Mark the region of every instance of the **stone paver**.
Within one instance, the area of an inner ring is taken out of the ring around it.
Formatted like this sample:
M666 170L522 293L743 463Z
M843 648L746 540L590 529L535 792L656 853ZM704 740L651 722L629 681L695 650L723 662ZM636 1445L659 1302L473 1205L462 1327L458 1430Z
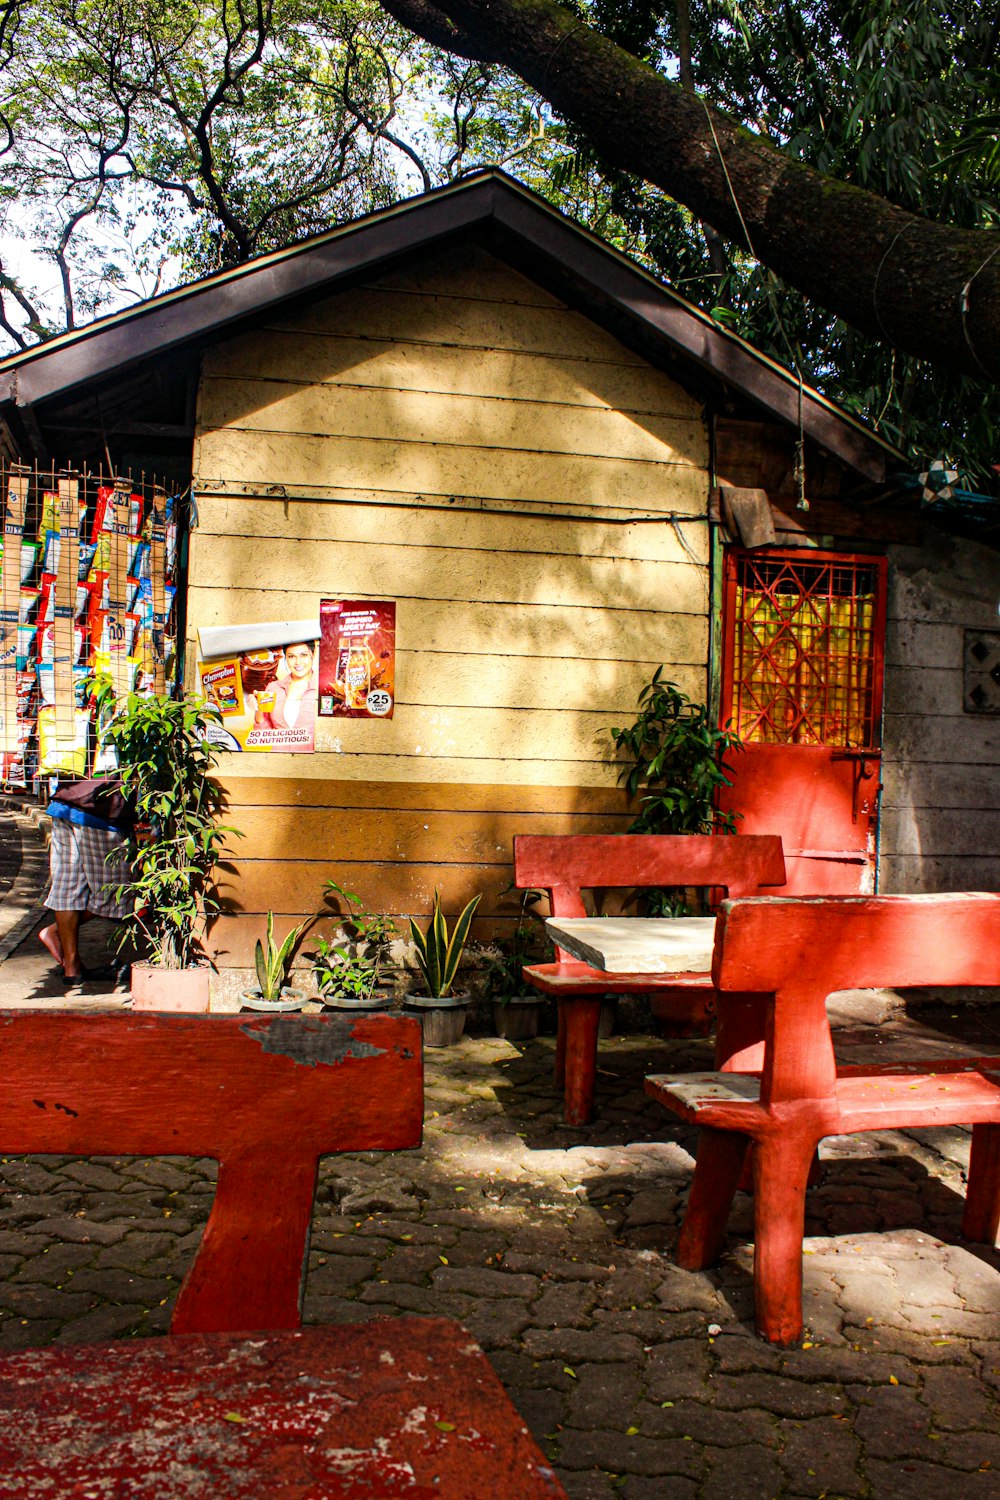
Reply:
M671 1262L691 1169L693 1136L645 1098L640 1084L646 1071L706 1065L708 1045L625 1035L602 1045L598 1128L566 1130L550 1076L554 1038L517 1046L484 1036L427 1056L427 1118L423 1148L384 1159L371 1153L325 1160L320 1174L306 1292L306 1321L337 1323L433 1311L461 1318L487 1350L500 1377L574 1499L668 1496L673 1500L894 1500L946 1488L957 1498L1000 1495L1000 1255L960 1244L962 1150L953 1129L938 1154L934 1132L827 1142L825 1180L811 1192L805 1280L811 1330L800 1349L766 1347L753 1335L748 1204L739 1205L722 1263L707 1275L684 1272ZM161 1332L207 1216L215 1175L211 1161L71 1158L0 1159L0 1349ZM860 1028L843 1041L859 1053L874 1037Z
M777 1350L758 1341L752 1329L752 1205L738 1196L723 1259L707 1274L686 1273L671 1262L691 1172L695 1135L656 1107L641 1091L645 1072L708 1067L710 1045L627 1034L601 1044L598 1119L586 1130L565 1129L551 1075L554 1038L519 1045L480 1036L426 1057L426 1125L422 1149L385 1158L369 1153L325 1160L318 1183L305 1301L306 1322L350 1322L422 1312L461 1318L477 1338L574 1500L923 1500L940 1492L956 1500L1000 1498L1000 1254L959 1239L969 1132L952 1128L833 1139L823 1144L824 1180L809 1193L805 1266L806 1337L799 1349ZM208 1216L216 1167L206 1159L0 1157L0 1350L161 1333ZM1000 1023L991 1011L921 1013L919 1026L893 1015L879 1030L858 1023L856 1006L836 1039L844 1060L882 1055L888 1043L916 1058L947 1050L964 1030L972 1052L1000 1052ZM56 1000L44 957L29 941L0 966L0 1007ZM121 1004L120 995L96 994L84 1003Z

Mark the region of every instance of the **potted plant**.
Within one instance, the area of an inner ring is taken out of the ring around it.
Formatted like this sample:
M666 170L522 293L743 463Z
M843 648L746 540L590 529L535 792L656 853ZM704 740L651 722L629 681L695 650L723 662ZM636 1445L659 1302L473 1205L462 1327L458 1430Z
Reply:
M662 665L639 694L637 719L631 726L609 729L615 748L629 757L618 776L631 798L639 800L640 810L628 832L644 834L733 833L740 813L720 811L715 804L720 788L732 785L725 755L743 748L739 735L730 728L716 729L706 704L695 703L672 682L662 680ZM644 889L639 906L644 916L668 916L692 915L685 889Z
M410 918L410 932L416 948L417 964L426 986L426 995L412 994L407 997L406 1007L419 1013L422 1023L424 1046L441 1047L457 1043L464 1029L469 999L468 991L453 996L451 992L468 935L472 918L481 898L478 894L462 910L450 935L441 907L440 892L435 890L431 921L425 935Z
M227 837L237 831L219 822L224 800L223 790L211 775L216 753L205 733L220 718L214 706L190 697L130 694L116 701L108 682L97 682L95 692L103 744L114 747L123 793L136 814L137 830L130 853L131 880L117 891L134 899L134 916L121 925L120 947L131 941L147 951L147 960L132 963L132 1000L135 1009L208 1011L210 965L203 948L206 923L221 909L216 876Z
M275 943L273 929L273 912L267 912L266 949L258 938L255 947L255 967L258 985L240 994L242 1008L265 1011L289 1011L301 1009L306 997L305 991L289 987L287 983L292 962L302 937L317 918L315 914L291 929L280 944Z
M628 832L643 834L734 834L740 813L719 810L716 804L720 789L732 786L732 769L725 757L744 748L739 734L728 725L718 729L706 704L693 702L675 683L663 680L664 667L659 666L639 694L637 717L632 725L609 729L616 749L628 757L618 776L632 799L638 798L640 809ZM637 900L641 914L656 917L677 917L708 912L707 892L677 888L645 888ZM658 995L651 1000L655 1019L666 1035L689 1035L691 1000L680 991L676 996ZM602 1009L601 1036L612 1034L615 1010L609 1001ZM697 1023L697 1034L704 1034L704 1025Z
M525 890L521 895L519 917L511 937L498 943L494 950L485 954L485 966L487 973L486 994L492 1003L494 1025L497 1035L508 1040L528 1040L537 1036L545 997L530 987L521 975L525 965L545 960L547 943L537 917L534 924L530 919L536 915L529 910L545 893L535 890Z
M360 896L347 890L331 879L326 884L326 892L346 905L347 913L341 921L345 935L339 939L318 938L313 961L315 979L324 1005L338 1009L371 1009L386 1006L391 998L382 985L392 940L397 932L391 917L367 910Z

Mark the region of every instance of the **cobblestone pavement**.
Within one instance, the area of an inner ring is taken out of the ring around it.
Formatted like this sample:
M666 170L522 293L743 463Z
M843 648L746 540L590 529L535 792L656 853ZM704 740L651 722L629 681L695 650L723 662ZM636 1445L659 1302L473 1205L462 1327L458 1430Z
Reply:
M573 1500L621 1496L634 1500L834 1500L1000 1497L1000 1254L959 1242L967 1133L951 1129L827 1141L825 1179L810 1195L806 1272L807 1337L800 1348L778 1352L753 1335L749 1199L738 1197L725 1257L711 1274L683 1273L670 1261L691 1169L692 1136L642 1094L644 1072L707 1065L709 1044L626 1035L602 1044L598 1121L584 1131L563 1128L551 1077L552 1037L521 1045L475 1037L427 1057L425 1142L418 1152L329 1158L321 1169L306 1293L307 1322L334 1323L421 1312L454 1315L479 1339ZM0 1349L162 1332L210 1208L215 1165L205 1160L4 1158L0 1167ZM1000 1033L985 1011L952 1020L946 1012L890 1026L914 1055L942 1049L942 1030L980 1027L972 1048L1000 1052ZM858 1059L885 1046L888 1031L859 1026L839 1035L841 1051Z

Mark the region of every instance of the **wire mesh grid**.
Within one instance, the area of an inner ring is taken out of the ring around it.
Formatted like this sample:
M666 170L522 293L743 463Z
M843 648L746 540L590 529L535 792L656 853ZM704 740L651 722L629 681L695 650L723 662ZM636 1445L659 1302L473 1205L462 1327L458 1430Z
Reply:
M851 558L821 559L758 557L743 553L732 557L732 715L736 729L746 743L823 745L846 748L873 745L877 732L878 632L881 574L877 561Z
M174 679L176 656L175 608L178 537L185 515L185 496L171 493L152 475L0 464L0 489L4 502L4 531L0 578L0 772L6 785L25 786L46 775L84 775L91 768L95 749L91 684L96 675L109 680L114 694L167 691Z

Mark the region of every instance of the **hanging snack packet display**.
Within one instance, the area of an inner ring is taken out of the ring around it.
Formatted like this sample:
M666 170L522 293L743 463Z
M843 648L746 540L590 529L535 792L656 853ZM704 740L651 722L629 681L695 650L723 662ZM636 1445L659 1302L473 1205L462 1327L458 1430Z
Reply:
M58 482L60 533L56 578L50 595L51 627L47 626L39 645L46 656L50 629L55 695L54 705L57 739L60 745L75 751L78 740L73 672L82 644L82 633L75 628L76 598L79 563L79 481L70 476Z
M33 542L22 542L20 549L20 581L22 585L27 584L34 575L39 551L38 544ZM3 569L4 547L0 541L0 569Z
M19 786L36 774L87 775L93 738L85 683L95 671L110 677L114 693L166 691L175 672L176 644L170 629L175 591L171 562L177 551L176 503L161 488L73 473L43 475L0 463L0 492L4 509L4 530L0 545L0 773Z
M17 721L17 683L19 627L23 622L21 616L22 581L20 563L29 480L25 474L11 474L6 488L4 522L4 539L6 558L18 560L16 566L3 566L0 576L0 750L5 756L17 754L19 747L19 733Z
M69 738L65 733L65 725L69 717L65 711L58 712L56 706L43 706L38 713L39 771L42 775L72 777L83 777L87 775L90 729L90 708L72 710L73 737Z
M13 751L0 753L0 771L4 783L8 786L18 788L26 787L28 779L29 746L34 735L35 727L33 720L19 718L16 722L15 747Z
M129 663L131 629L128 616L130 566L137 542L132 526L138 524L139 517L129 481L123 481L115 485L111 498L105 505L104 530L110 533L107 590L107 610L101 644L101 651L107 650L108 671L116 698L121 698L130 691L132 675Z
M153 651L154 692L163 692L165 651L164 640L168 608L166 576L166 562L167 500L163 490L154 489L149 531L150 540L146 555L140 562L140 573L145 569L150 593L151 615L150 623Z

